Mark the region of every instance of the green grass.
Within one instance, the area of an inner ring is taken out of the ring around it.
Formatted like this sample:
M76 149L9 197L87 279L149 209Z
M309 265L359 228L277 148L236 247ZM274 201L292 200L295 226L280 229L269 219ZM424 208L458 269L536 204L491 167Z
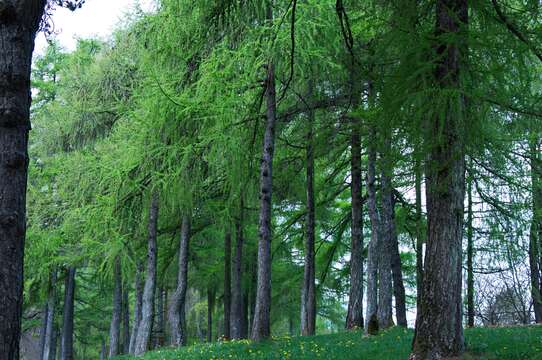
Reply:
M178 349L165 348L147 353L142 359L149 360L234 360L264 359L268 360L289 359L361 360L366 359L389 360L404 359L408 358L413 332L409 330L393 328L377 336L371 337L362 337L361 332L346 332L337 334L308 337L282 337L266 342L256 344L248 341L235 341L223 343L201 344ZM483 328L467 329L465 332L468 350L465 359L506 360L542 360L542 326L522 327ZM121 357L118 359L131 359L128 357Z

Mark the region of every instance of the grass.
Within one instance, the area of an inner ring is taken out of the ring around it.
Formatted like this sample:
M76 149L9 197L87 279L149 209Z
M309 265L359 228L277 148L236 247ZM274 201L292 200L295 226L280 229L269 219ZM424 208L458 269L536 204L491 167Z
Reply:
M393 328L377 336L371 337L363 337L361 332L346 332L328 335L321 335L310 337L283 337L256 344L246 340L221 343L201 344L178 349L166 348L147 353L142 359L147 360L247 360L251 359L280 360L292 359L359 360L371 359L384 360L408 359L413 331L399 328ZM466 329L465 333L468 351L463 359L490 360L542 360L542 326L530 326L528 327L503 327ZM132 359L129 357L119 357L118 359Z

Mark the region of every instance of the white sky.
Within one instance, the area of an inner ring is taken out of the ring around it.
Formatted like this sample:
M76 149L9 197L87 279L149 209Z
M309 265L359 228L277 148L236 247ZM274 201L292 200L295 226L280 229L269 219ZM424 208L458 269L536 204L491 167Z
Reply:
M139 3L142 9L147 11L153 8L154 0L87 0L82 8L72 12L64 8L57 8L53 15L53 21L55 28L56 36L61 46L68 50L74 50L77 38L85 38L94 37L107 38L114 28L122 19L123 15ZM37 36L35 51L38 54L42 54L46 46L46 42L43 32Z

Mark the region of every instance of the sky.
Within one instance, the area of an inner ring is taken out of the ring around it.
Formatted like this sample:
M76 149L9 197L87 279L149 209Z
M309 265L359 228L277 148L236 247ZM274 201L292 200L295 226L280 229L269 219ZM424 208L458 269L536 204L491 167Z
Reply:
M85 38L94 37L107 38L115 26L121 22L123 15L137 4L140 4L142 9L147 11L153 8L154 0L87 0L82 8L73 12L64 8L57 8L53 15L53 21L57 40L59 41L61 46L68 50L74 50L77 38ZM41 33L37 37L35 50L37 54L42 54L46 46L45 34Z

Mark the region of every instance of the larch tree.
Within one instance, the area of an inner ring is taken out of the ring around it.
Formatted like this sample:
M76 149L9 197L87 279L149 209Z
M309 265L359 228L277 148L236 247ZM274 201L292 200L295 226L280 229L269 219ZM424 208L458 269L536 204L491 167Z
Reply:
M462 72L465 68L467 52L466 35L468 28L468 0L438 0L436 6L436 20L435 35L437 35L435 81L437 88L435 96L440 97L439 106L432 115L427 133L429 150L426 168L427 183L426 188L428 225L427 246L424 266L423 285L419 314L417 320L411 360L429 360L460 355L464 349L462 314L462 256L463 220L465 189L465 153L463 132L467 122L464 96L461 92L462 86Z

